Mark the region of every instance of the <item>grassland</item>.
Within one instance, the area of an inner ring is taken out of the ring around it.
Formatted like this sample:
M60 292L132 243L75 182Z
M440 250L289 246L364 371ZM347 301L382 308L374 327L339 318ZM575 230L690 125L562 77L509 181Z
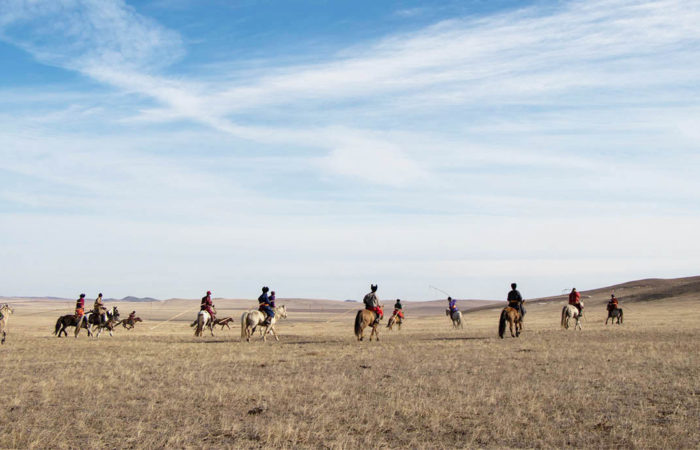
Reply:
M519 339L496 337L498 309L482 310L465 315L465 330L452 330L446 317L440 314L413 316L407 304L408 321L400 332L381 329L381 342L356 342L352 334L352 313L291 311L290 318L279 325L280 342L239 343L239 330L216 331L216 337L194 338L186 321L159 322L177 309L158 311L167 305L135 305L152 317L130 333L120 328L114 337L58 339L50 334L58 314L47 306L17 305L9 327L8 343L0 349L1 404L0 409L0 448L271 447L357 448L361 446L428 448L473 447L561 447L698 448L700 444L700 316L697 299L686 296L625 304L625 325L604 327L603 293L591 297L583 332L559 329L560 300L530 303L524 334Z

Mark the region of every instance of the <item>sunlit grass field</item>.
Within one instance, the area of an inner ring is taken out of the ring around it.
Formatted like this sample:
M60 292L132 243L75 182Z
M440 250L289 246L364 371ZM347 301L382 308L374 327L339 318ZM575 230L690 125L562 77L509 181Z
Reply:
M195 312L169 322L162 321L178 312L164 304L121 305L122 316L135 306L147 320L131 332L119 327L114 336L54 338L52 330L59 313L46 304L16 306L9 324L8 342L0 349L1 406L0 411L0 448L267 447L307 447L358 448L362 446L427 448L472 447L614 447L697 448L700 444L700 314L696 300L682 299L625 304L625 324L604 326L605 310L601 304L589 306L582 331L559 329L561 302L529 304L524 333L520 338L497 338L498 308L466 314L464 330L454 330L445 315L411 317L410 303L406 305L407 320L400 331L381 329L379 342L357 342L353 335L353 308L326 313L293 312L277 326L281 341L240 343L240 329L216 330L214 337L195 338L189 324ZM238 318L241 311L221 311Z

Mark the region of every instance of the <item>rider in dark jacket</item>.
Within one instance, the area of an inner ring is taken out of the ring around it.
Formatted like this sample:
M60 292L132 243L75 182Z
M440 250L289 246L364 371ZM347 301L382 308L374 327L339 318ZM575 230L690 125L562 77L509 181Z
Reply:
M512 288L507 297L508 305L509 306L519 311L522 319L526 313L525 309L523 305L523 299L520 293L517 289L517 284L512 282L511 287Z
M397 299L394 306L394 310L393 314L396 315L402 319L404 319L404 313L403 315L401 300L399 299Z

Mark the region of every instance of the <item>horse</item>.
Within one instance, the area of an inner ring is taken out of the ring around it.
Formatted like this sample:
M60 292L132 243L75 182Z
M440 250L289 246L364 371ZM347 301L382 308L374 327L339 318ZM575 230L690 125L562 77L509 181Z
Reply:
M463 329L462 316L462 315L461 311L457 310L454 314L448 309L446 309L446 316L450 317L451 321L452 319L453 328L458 329L458 328Z
M190 326L196 326L194 335L201 337L203 333L205 327L209 328L212 337L214 336L213 331L213 321L211 316L208 311L204 310L200 310L197 317L196 322ZM215 309L212 308L214 313L216 313Z
M97 331L96 337L99 338L101 332L105 329L109 330L109 335L113 337L113 330L120 322L119 318L120 314L116 305L106 312L107 320L102 322L102 315L94 313L88 313L87 318L88 325L92 324L93 326L92 333L94 334L96 329Z
M561 327L567 329L569 328L570 319L576 319L575 327L582 331L581 320L583 316L583 312L579 313L579 310L574 305L568 304L562 308L561 321ZM583 308L583 302L580 303L582 310Z
M2 334L2 339L0 340L0 344L4 344L6 340L7 328L9 317L15 311L6 303L0 307L0 331Z
M507 306L502 310L499 321L499 337L503 339L505 334L506 326L506 322L508 322L510 333L512 337L519 337L522 330L522 318L520 313L517 309Z
M241 319L241 339L250 342L250 338L255 331L257 327L263 328L262 339L265 342L267 334L271 332L278 342L279 338L275 330L274 326L278 319L279 318L287 318L286 306L283 305L278 307L272 308L275 314L272 318L269 325L266 324L266 315L262 312L258 310L250 310L242 314Z
M356 316L354 328L354 332L358 340L358 341L362 341L364 337L364 329L369 326L372 328L369 339L371 341L373 335L377 341L379 340L378 335L378 324L376 320L376 314L374 311L363 309L358 311Z
M390 318L388 322L387 327L390 330L392 330L394 325L396 325L398 329L399 330L400 330L403 319L396 313L394 313Z
M68 315L60 316L57 321L55 327L54 335L57 335L57 337L61 337L62 332L66 337L68 336L67 329L69 327L78 327L78 317L74 314L70 314ZM88 336L91 336L92 334L88 326L87 321L81 321L81 326L88 331Z
M143 320L139 317L135 317L133 318L127 318L114 325L117 326L120 324L126 329L129 330L133 329L135 327L135 323L140 322Z
M228 325L234 321L235 320L231 317L226 317L224 318L218 319L218 318L214 320L213 325L214 326L220 325L222 330L223 330L225 325L228 329L230 329L230 325Z
M622 324L623 322L623 310L620 308L614 308L616 309L608 310L608 315L605 322L606 326L608 324L608 320L612 318L611 323L615 325L615 321L617 318L617 324Z

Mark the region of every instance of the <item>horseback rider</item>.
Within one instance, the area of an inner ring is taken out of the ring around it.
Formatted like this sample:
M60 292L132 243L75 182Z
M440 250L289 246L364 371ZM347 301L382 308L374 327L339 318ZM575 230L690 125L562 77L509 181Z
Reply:
M404 317L404 313L403 315L401 300L397 299L395 305L394 303L394 308L393 315L400 317L403 321Z
M523 299L520 293L517 289L517 283L511 283L511 290L508 294L507 298L508 306L515 309L519 312L522 320L526 312L523 303Z
M76 302L75 311L75 315L77 319L80 319L84 314L85 294L83 293L84 294L80 294L79 298Z
M574 287L569 295L569 304L574 306L578 309L579 315L579 317L582 313L582 306L580 301L581 297L580 293L577 291L575 287Z
M136 315L135 311L132 311L129 315L127 320L129 321L133 321L135 319Z
M372 283L370 293L366 294L363 300L366 309L375 312L375 324L378 324L383 317L383 311L379 303L379 300L376 294L378 286Z
M106 314L107 310L104 305L102 301L103 294L99 293L95 301L93 306L93 310L99 319L100 323L104 323L107 321Z
M456 300L451 297L448 296L448 307L450 312L450 316L453 317L459 310L456 304Z
M211 297L211 291L207 291L206 295L204 297L203 296L201 301L200 310L207 311L210 316L212 321L215 320L215 315L213 309L213 305L214 307Z
M608 303L607 306L607 310L610 311L614 311L614 310L619 308L618 301L614 294L611 294L611 298Z
M265 325L270 326L273 318L275 314L273 309L275 297L274 296L274 290L272 293L272 298L268 297L269 288L265 285L262 289L262 294L258 297L259 307L260 311L266 314Z

